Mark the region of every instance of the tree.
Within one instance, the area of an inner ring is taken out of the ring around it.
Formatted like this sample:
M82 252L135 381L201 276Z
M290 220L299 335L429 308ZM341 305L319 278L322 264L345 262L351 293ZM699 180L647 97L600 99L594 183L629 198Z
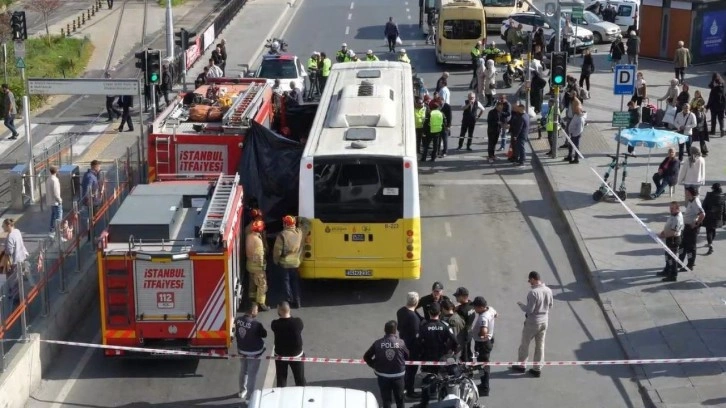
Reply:
M50 35L48 21L49 16L63 5L61 0L29 0L26 4L28 9L42 14L44 21L45 28L48 39L50 42Z
M12 40L12 30L10 24L10 13L0 13L0 44L8 42Z

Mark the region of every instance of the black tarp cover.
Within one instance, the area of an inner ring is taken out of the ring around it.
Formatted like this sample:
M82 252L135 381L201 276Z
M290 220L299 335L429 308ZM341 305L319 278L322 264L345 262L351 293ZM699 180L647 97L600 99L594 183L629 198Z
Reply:
M241 161L238 165L238 171L244 191L246 204L255 198L264 215L268 233L276 233L282 229L281 218L286 215L298 215L298 205L299 166L304 146L298 142L288 139L253 121L245 139Z

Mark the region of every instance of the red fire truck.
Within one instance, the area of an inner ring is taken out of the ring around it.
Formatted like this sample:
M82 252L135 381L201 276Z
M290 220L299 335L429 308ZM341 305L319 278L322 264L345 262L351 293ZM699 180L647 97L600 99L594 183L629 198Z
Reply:
M225 356L231 344L233 322L242 294L240 257L245 245L240 235L243 213L243 193L238 174L230 175L221 174L216 177L181 175L174 180L168 175L165 181L136 186L122 204L99 239L97 249L103 345L203 352ZM114 349L106 349L106 356L149 356L145 353L134 354Z
M149 180L153 182L183 174L235 174L241 156L245 135L252 120L269 128L274 117L272 88L265 79L230 79L220 78L211 80L209 84L203 85L192 92L177 98L153 123L149 132L148 142ZM213 85L217 87L214 97L207 99L209 88Z

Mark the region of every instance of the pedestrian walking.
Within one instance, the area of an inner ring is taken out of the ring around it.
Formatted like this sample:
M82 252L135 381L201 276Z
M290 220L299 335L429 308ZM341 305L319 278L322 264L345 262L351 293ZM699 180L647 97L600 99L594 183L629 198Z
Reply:
M590 49L586 49L583 53L583 59L579 81L579 85L581 88L585 86L588 92L590 91L590 78L591 74L595 72L594 58L593 57Z
M235 331L235 338L237 343L238 353L243 357L240 359L239 392L238 396L242 400L248 400L255 389L257 376L261 362L261 357L266 351L264 339L267 337L267 331L261 323L256 320L258 313L258 305L253 302L249 302L244 309L244 315L235 319L234 323Z
M168 65L163 65L162 68L161 80L161 84L159 88L160 94L164 97L165 105L168 107L170 102L169 99L169 94L172 90L172 80Z
M477 296L472 303L472 304L477 315L472 330L472 336L474 343L475 354L477 352L477 361L482 362L490 362L490 356L494 346L494 334L495 320L498 316L497 311L488 305L487 301L482 296ZM489 380L490 374L490 366L483 366L479 391L482 396L489 396L490 392Z
M504 150L506 143L507 133L509 126L509 122L511 118L512 110L512 105L507 99L506 94L499 94L498 99L498 103L502 103L502 109L500 113L500 125L501 129L500 134L500 145L498 150L500 151Z
M122 108L121 121L118 129L116 130L119 132L123 132L124 123L126 124L128 129L126 130L129 132L134 132L133 124L130 113L130 110L133 105L133 95L123 95L119 97L120 108Z
M680 134L687 136L686 142L679 144L679 151L678 156L680 161L683 161L684 152L687 148L689 152L692 140L692 134L693 130L696 126L697 122L696 116L690 110L690 106L687 104L682 105L681 112L676 115L674 125Z
M62 200L60 182L57 176L58 169L54 166L49 166L49 176L46 181L46 204L51 208L50 227L50 236L54 238L57 223L61 221L63 216Z
M93 206L95 208L101 205L103 192L103 185L100 172L101 168L100 162L97 160L92 160L89 168L82 178L81 187L81 200L83 204L89 207Z
M716 229L724 226L724 221L726 221L726 195L723 194L722 188L720 183L714 183L710 192L708 192L702 204L705 215L703 223L706 230L706 236L708 248L707 256L714 252L713 247L713 242L715 239L716 233Z
M389 52L395 53L395 49L397 44L397 40L400 34L399 29L397 25L394 21L393 17L389 17L389 21L386 24L384 30L384 35L387 40Z
M290 305L286 302L282 302L278 307L278 314L279 318L271 321L271 329L275 335L274 344L275 348L274 352L276 356L300 358L304 356L302 334L304 326L303 322L300 318L291 316ZM284 361L275 359L277 387L286 387L287 383L288 367L292 372L296 386L305 386L306 382L304 374L304 363L300 361Z
M512 144L514 147L512 161L516 166L524 166L526 157L525 144L528 139L529 127L529 117L525 110L525 106L520 102L518 102L514 109L510 122L510 132L512 139Z
M114 0L107 0L107 6L109 10L113 8Z
M674 148L669 148L667 156L660 164L656 173L652 177L654 183L656 188L655 192L651 196L652 199L656 199L665 191L666 187L675 186L678 182L680 165L680 161L676 159L676 152Z
M397 408L404 408L404 379L406 362L409 358L409 352L404 341L397 336L397 322L392 320L386 323L384 327L384 337L376 340L364 354L363 359L369 367L373 368L376 375L382 402L382 408L391 408L394 400Z
M485 109L477 99L476 93L470 92L463 106L461 130L459 139L458 150L462 149L464 143L465 135L467 136L467 143L466 150L471 151L472 140L475 128L476 122L481 116L484 113Z
M628 63L631 65L638 65L638 58L640 47L640 42L641 42L640 38L635 31L630 31L628 39L626 43L627 47L626 53L627 51Z
M685 79L685 71L692 61L692 57L689 49L685 47L683 41L678 41L677 46L674 55L674 66L675 78L680 82L678 83L683 83Z
M260 310L265 311L270 310L266 303L266 294L268 289L266 275L266 257L265 245L262 238L265 230L265 223L260 220L252 221L250 232L245 239L246 261L246 268L250 278L251 285L254 286L256 295L255 300L258 305Z
M19 134L16 129L14 125L15 116L17 115L17 107L14 95L7 84L2 84L2 91L4 95L4 101L3 105L4 109L3 113L4 119L4 124L11 132L11 136L7 139L12 140L16 140Z
M631 101L635 102L637 106L642 106L643 100L647 98L647 83L644 79L644 75L643 72L638 72L636 75L635 91L631 100Z
M490 110L487 116L488 156L488 162L492 163L495 159L495 148L502 132L502 115L503 105L501 102L497 102L494 109Z
M24 277L31 278L30 274L25 269L25 262L29 254L25 246L20 230L15 227L15 220L11 218L5 218L2 225L3 231L7 234L5 240L4 251L7 261L3 261L3 266L7 262L10 267L7 273L6 292L5 294L9 296L15 306L20 303L20 292L22 285L21 281Z
M658 234L659 238L664 240L667 247L673 254L677 256L681 242L682 234L684 227L683 215L680 210L680 206L677 201L672 201L669 208L670 215L662 231ZM664 269L655 275L660 276L664 276L663 281L674 281L677 279L678 267L676 260L669 252L665 252L666 263Z
M618 35L615 40L611 45L609 53L611 64L611 72L615 71L614 70L614 66L620 64L623 55L627 54L626 53L625 47L622 41L622 36Z
M724 137L724 109L726 109L726 97L724 89L724 81L719 73L713 73L709 86L710 90L707 105L704 107L711 112L711 121L710 134L715 136L716 127L716 123L718 123L721 137Z
M419 293L410 291L407 295L406 305L400 308L396 313L398 330L401 338L407 347L410 359L417 359L419 355L417 340L421 323L424 319L416 312L416 308L419 303ZM406 397L412 399L421 397L414 389L416 373L418 370L418 365L407 365L405 369L404 382L404 388Z
M428 30L426 40L426 44L435 44L436 38L436 32L438 21L438 16L435 9L431 8L427 13L427 24Z
M705 184L705 174L706 170L705 160L701 155L700 149L695 146L691 146L689 158L687 162L682 164L679 172L678 183L684 186L685 190L692 186L698 193L699 187Z
M441 302L449 298L443 294L444 288L442 284L437 281L432 286L432 290L431 294L422 297L416 306L415 310L422 309L424 319L427 321L431 320L431 309L435 303L440 306Z
M709 151L707 144L709 140L709 135L706 115L704 106L697 104L693 108L693 103L691 110L694 114L696 118L696 125L692 131L692 143L696 143L700 148L702 156L707 158Z
M284 280L287 300L291 307L296 308L301 307L301 298L299 268L301 261L304 238L309 230L309 222L303 218L299 219L291 215L287 215L282 218L283 230L277 235L273 250L273 262L284 270Z
M681 243L679 249L679 258L682 264L687 258L687 266L692 271L695 267L697 239L700 227L705 217L705 213L698 197L698 190L693 187L686 187L686 208L683 215L683 220L684 226ZM669 276L663 281L676 281L677 276ZM686 271L682 267L679 271Z
M544 352L546 332L548 327L548 321L549 313L553 305L553 297L551 289L547 287L541 279L540 274L535 271L531 271L528 276L528 283L532 286L527 296L527 301L526 305L518 301L518 303L525 313L525 320L518 352L518 361L523 363L527 361L531 341L535 339L535 345L533 361L534 363L533 368L527 371L529 373L535 377L541 377L542 362L544 361ZM524 373L526 370L524 365L515 365L510 368L517 372Z

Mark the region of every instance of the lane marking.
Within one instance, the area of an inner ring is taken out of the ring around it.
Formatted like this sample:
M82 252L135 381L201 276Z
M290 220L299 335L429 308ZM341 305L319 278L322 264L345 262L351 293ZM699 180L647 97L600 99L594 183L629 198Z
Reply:
M27 136L25 130L25 124L15 127L19 135L17 139L12 140L5 138L0 140L0 155L13 146L17 143L21 143L26 140ZM32 136L32 130L36 128L39 124L31 123L31 138ZM10 137L10 134L7 136Z
M345 33L345 35L349 35L350 27L348 26L346 26Z
M450 261L450 263L447 268L448 270L449 280L452 281L456 281L457 279L458 267L457 263L456 258L452 257Z
M406 8L406 13L410 13L410 9L408 8Z
M57 396L54 403L52 404L50 408L61 408L75 385L75 384L97 350L89 347L84 353ZM98 332L91 343L96 344L100 342L101 338L100 332Z
M46 149L50 149L54 144L58 144L62 142L62 138L73 129L77 125L60 125L55 128L46 136L36 144L34 145L32 150L34 155L39 155L43 153ZM31 124L31 128L33 127Z
M446 180L436 179L434 180L427 180L421 183L423 185L433 187L454 185L461 186L471 186L494 185L530 186L536 185L536 181L531 179L507 179L503 180L499 179L490 179L456 180Z
M275 379L276 375L276 367L274 363L275 360L269 360L265 377L263 384L263 389L268 389L273 387L273 383Z
M407 19L411 20L411 16L409 15L408 14Z
M101 125L95 125L90 128L86 133L87 133L76 140L73 144L72 152L75 157L81 156L107 129L111 125L107 124L103 124Z
M451 225L449 222L445 222L444 226L446 235L448 237L452 237L452 232Z
M350 9L353 10L354 8L354 2L351 2Z
M352 13L349 13L348 16L348 20L351 20L352 18Z

